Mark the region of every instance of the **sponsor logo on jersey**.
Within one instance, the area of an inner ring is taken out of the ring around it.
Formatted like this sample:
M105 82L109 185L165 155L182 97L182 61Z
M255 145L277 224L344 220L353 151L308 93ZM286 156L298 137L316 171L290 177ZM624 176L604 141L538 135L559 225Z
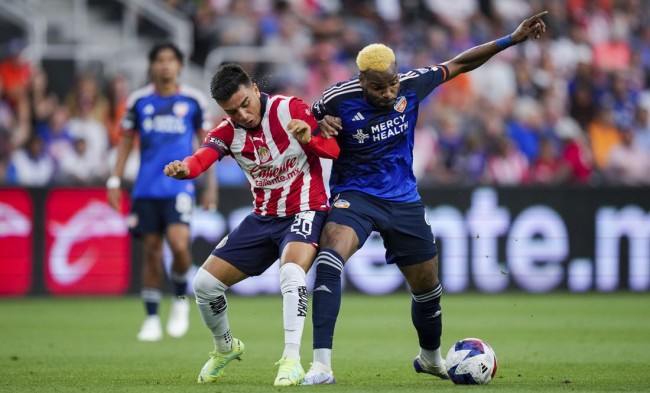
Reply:
M339 208L349 208L350 204L347 200L342 199L338 199L333 205L334 207Z
M402 96L398 98L394 105L394 109L398 112L402 113L405 110L407 103L406 97Z
M298 168L298 164L297 157L292 157L287 159L279 166L270 166L266 167L258 165L252 167L249 172L252 178L254 179L256 187L263 187L285 182L297 176L300 172L300 168Z
M218 146L227 152L229 150L226 144L220 139L216 137L208 137L207 139L207 143L213 144Z
M364 133L362 129L357 129L357 130L356 134L352 135L353 138L357 140L359 144L362 144L366 141L364 140L370 137L369 135Z

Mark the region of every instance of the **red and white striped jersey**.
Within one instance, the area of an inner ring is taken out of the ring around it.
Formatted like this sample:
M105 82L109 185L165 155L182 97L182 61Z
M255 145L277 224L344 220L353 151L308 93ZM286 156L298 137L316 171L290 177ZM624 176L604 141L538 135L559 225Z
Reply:
M238 125L229 117L225 119L207 135L202 147L211 147L218 152L220 161L225 155L231 155L244 171L250 183L254 199L254 213L265 216L287 216L310 210L329 210L320 159L314 152L299 143L286 129L290 119L301 119L308 123L314 131L318 125L309 107L298 98L278 95L274 96L261 94L261 108L263 112L261 123L256 129L245 129Z

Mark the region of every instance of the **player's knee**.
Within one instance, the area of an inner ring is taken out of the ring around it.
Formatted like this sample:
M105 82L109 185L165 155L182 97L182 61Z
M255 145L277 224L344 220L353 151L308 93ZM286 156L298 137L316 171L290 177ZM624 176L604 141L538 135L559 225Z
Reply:
M298 265L292 262L288 262L283 264L280 268L280 285L282 295L290 291L294 291L299 287L306 288L305 270Z
M228 287L206 270L202 268L199 268L193 282L193 288L195 296L197 300L206 300L213 299L224 294Z

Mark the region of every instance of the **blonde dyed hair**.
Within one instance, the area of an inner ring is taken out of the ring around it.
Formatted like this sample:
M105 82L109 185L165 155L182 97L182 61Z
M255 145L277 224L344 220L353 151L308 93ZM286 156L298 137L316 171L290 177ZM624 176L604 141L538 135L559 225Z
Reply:
M360 71L364 72L369 70L382 72L389 69L395 61L395 56L393 50L385 45L377 43L368 45L361 50L356 59L356 63Z

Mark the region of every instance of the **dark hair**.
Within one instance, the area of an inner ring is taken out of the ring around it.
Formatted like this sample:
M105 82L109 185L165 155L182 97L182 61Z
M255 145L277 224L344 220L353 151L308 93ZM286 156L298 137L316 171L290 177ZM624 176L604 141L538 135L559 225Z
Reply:
M249 88L252 84L251 79L247 72L238 64L232 63L221 65L211 80L210 86L212 98L218 101L224 101L230 99L238 90L241 84Z
M150 50L148 56L149 64L153 63L161 50L169 49L173 51L178 61L183 65L183 54L179 48L174 43L170 42L162 42L154 45Z

